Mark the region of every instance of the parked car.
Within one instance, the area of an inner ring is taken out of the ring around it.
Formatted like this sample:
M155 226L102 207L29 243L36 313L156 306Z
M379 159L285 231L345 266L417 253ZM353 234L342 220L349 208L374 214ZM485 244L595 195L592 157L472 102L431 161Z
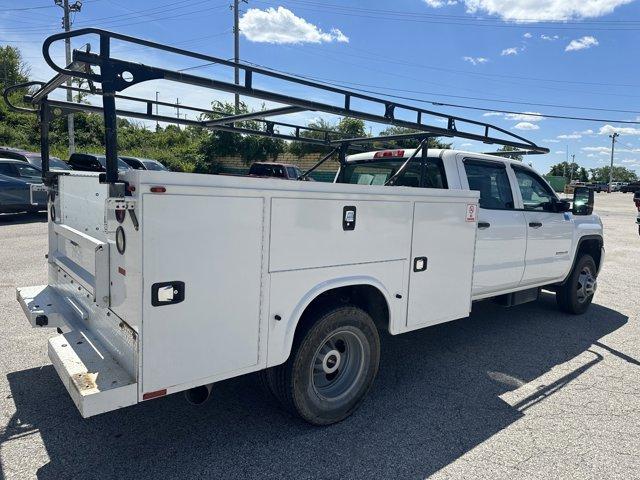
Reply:
M25 150L2 146L0 149L0 158L14 159L24 161L37 168L41 168L42 166L41 154L37 152L30 152ZM71 168L68 164L59 158L50 156L50 170L70 170Z
M622 182L611 182L610 187L611 185L611 192L619 192L624 185L624 183Z
M11 213L29 211L36 211L45 210L47 206L47 195L45 190L40 188L42 185L40 170L19 160L9 159L0 159L0 213Z
M125 156L120 156L121 159L126 163L133 169L138 170L147 170L164 171L168 171L167 167L157 160L144 158Z
M106 171L106 156L102 155L81 153L73 153L70 157L68 163L71 167L74 170L102 172ZM118 171L126 171L132 168L120 158L118 160Z
M266 162L256 162L251 165L249 172L249 176L260 177L270 177L291 180L297 180L303 173L298 166L290 164Z
M639 191L640 191L640 181L634 181L636 182L631 182L621 187L620 191L624 193L635 193Z
M639 190L635 192L634 197L634 202L636 207L638 211L638 216L637 214L636 222L638 226L638 231L640 236L640 190Z
M598 193L604 192L608 191L608 184L605 182L597 182L593 184L593 186L594 190Z

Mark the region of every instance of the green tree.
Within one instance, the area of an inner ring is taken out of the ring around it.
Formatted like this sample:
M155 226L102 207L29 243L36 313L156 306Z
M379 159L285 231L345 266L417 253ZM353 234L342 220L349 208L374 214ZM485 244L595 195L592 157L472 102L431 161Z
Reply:
M518 151L521 149L512 146L506 145L505 145L498 149L498 152L513 152ZM521 161L523 160L523 155L515 154L516 153L512 154L505 155L506 158L509 158L514 160Z
M420 142L420 141L414 138L409 138L405 139L395 140L375 143L374 147L378 149L387 148L417 148ZM415 133L419 133L419 130L410 129L405 127L391 126L380 132L380 136L386 136L403 135ZM442 142L437 138L429 138L427 144L427 148L442 149L447 149L451 148L451 144Z
M10 86L28 81L30 68L28 66L23 60L20 51L15 47L6 45L8 46L0 46L0 87L4 88Z
M588 182L589 180L589 174L586 168L582 167L580 167L580 169L578 173L578 177L579 181L584 182Z
M633 171L621 166L613 166L613 181L624 182L636 181L638 178L637 174ZM609 182L609 178L610 166L605 166L599 168L591 169L591 180L598 182Z
M202 157L197 170L211 173L215 172L217 158L227 156L240 155L247 165L257 160L274 159L285 150L285 142L279 139L257 135L246 135L218 130L204 132L198 150ZM235 114L235 106L227 102L213 101L212 106L212 113L204 115L204 119L218 119ZM254 120L236 122L235 126L257 131L266 131L266 123ZM246 104L241 102L238 114L250 113Z
M558 164L552 166L550 170L550 175L555 176L564 176L568 181L572 179L577 180L579 176L578 174L581 168L576 162L570 163L565 161Z
M365 126L365 121L348 117L343 117L336 125L322 118L312 121L307 126L313 130L301 130L300 135L302 137L319 140L335 140L341 138L359 138L366 137ZM288 151L298 156L302 156L311 153L322 153L331 151L332 147L295 141L291 141L288 146Z

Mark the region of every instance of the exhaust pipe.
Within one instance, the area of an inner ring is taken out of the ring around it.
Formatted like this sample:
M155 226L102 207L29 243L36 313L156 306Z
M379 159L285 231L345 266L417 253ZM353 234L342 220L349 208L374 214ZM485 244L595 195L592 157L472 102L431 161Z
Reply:
M198 406L204 404L209 398L211 394L213 383L196 387L195 387L185 391L185 397L188 403Z

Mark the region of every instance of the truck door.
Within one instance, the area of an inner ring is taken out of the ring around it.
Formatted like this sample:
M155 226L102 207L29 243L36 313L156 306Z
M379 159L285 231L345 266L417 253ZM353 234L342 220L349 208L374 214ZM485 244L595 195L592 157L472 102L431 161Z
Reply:
M556 212L552 210L553 202L557 197L549 185L533 171L523 167L513 166L523 206L527 229L527 243L524 275L522 279L522 285L533 284L556 279L565 275L570 269L572 257L571 252L573 237L573 224L570 213Z
M462 163L464 174L460 176L467 179L469 190L480 191L480 203L474 265L473 296L484 295L512 288L519 285L524 271L526 246L526 227L524 213L515 209L513 187L505 163L497 161L463 158Z

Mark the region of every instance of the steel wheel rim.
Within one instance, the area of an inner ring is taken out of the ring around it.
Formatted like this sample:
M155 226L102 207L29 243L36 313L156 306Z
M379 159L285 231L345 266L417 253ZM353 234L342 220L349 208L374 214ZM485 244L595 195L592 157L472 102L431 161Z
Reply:
M577 288L577 301L582 304L582 303L586 302L589 298L593 296L597 288L597 280L589 267L584 267L581 271L578 277Z
M313 358L310 371L311 381L314 390L318 396L326 400L335 400L345 395L355 386L363 371L365 351L362 340L353 332L346 330L341 330L331 334L324 340L316 351Z

